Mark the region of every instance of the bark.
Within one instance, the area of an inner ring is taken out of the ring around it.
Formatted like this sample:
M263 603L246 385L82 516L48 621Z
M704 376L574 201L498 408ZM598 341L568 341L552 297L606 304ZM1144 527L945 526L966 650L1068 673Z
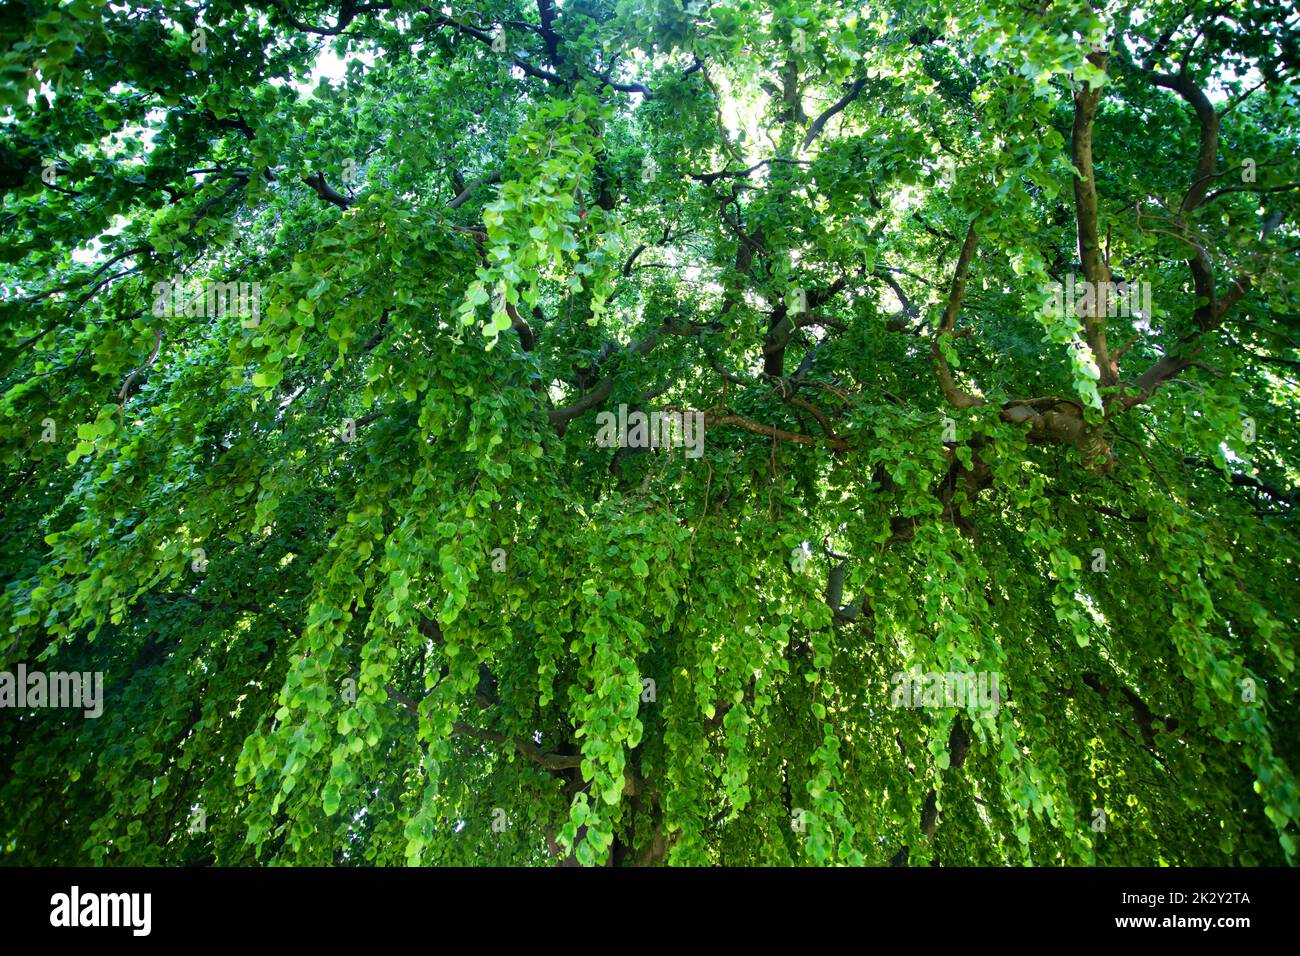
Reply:
M1093 89L1085 85L1075 96L1075 111L1072 134L1072 151L1076 174L1074 185L1079 252L1085 278L1091 285L1094 293L1089 299L1091 304L1080 317L1084 327L1085 337L1101 375L1100 382L1102 386L1114 386L1119 380L1116 362L1109 352L1105 326L1111 274L1108 261L1102 255L1098 227L1098 200L1093 166L1092 137L1094 119L1103 96L1104 86ZM1106 53L1091 53L1088 58L1094 66L1104 69L1107 57Z

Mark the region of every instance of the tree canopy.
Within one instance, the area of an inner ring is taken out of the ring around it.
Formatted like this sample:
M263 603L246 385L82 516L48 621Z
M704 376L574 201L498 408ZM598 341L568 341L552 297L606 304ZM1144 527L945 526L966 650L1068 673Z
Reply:
M0 716L0 862L12 864L1128 864L1290 864L1300 849L1297 678L1300 307L1300 12L1281 0L897 0L861 6L817 0L557 0L93 3L20 0L0 5L0 455L0 669L103 674L102 714L10 701ZM698 447L637 441L640 418L703 427ZM943 693L965 674L979 694Z

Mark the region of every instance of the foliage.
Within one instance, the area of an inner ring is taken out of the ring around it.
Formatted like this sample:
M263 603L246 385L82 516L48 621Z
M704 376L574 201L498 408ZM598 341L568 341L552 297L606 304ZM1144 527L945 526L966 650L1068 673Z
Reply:
M1300 305L1300 13L1280 2L900 0L857 8L827 0L485 0L474 8L401 2L17 3L0 5L0 236L1 667L105 673L103 716L47 707L0 713L0 861L24 864L1274 864L1295 861L1300 842L1297 676ZM598 415L628 409L703 412L704 450L599 446ZM897 674L996 674L1001 707L892 706ZM1051 283L1146 283L1152 309L1051 308ZM171 283L258 283L254 310L155 307Z

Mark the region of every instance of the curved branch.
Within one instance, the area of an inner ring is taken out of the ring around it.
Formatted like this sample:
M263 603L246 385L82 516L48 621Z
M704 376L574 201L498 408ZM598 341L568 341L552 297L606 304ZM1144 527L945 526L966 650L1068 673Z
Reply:
M931 343L931 353L944 397L956 408L965 409L986 404L986 400L964 391L956 384L947 360L944 356L941 341L946 336L951 337L963 297L971 263L974 258L977 242L977 235L973 222L969 228L958 259L942 321Z

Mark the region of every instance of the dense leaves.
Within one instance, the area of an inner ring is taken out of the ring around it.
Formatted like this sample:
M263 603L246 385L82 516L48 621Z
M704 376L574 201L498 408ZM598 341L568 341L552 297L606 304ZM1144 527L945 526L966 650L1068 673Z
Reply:
M9 704L0 714L0 862L76 864L1277 864L1300 853L1297 680L1300 303L1300 13L1280 0L1010 3L903 0L857 8L827 0L487 0L472 7L395 2L15 3L0 5L0 318L1 670L104 672L103 714ZM703 413L703 452L596 440L620 413ZM899 707L899 674L995 677L994 706L924 694Z

